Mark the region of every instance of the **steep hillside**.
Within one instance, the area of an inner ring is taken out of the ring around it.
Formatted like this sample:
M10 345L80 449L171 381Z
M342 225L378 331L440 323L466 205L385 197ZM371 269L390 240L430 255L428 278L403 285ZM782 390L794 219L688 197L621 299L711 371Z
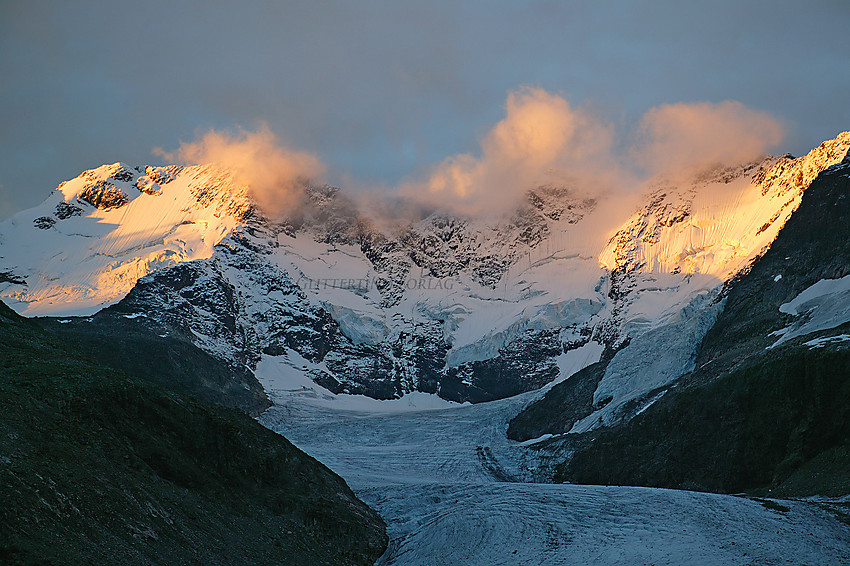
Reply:
M222 564L372 564L387 546L384 525L379 517L355 497L340 477L239 411L212 408L162 390L95 363L0 303L0 501L0 562L15 564L172 564L200 562Z
M51 318L47 317L33 319L51 334L59 337L75 351L107 367L124 372L139 379L154 383L166 390L221 406L241 409L254 417L272 404L252 371L240 364L229 363L206 352L194 344L194 335L159 324L149 317L133 312L126 312L120 304L108 308L90 317Z

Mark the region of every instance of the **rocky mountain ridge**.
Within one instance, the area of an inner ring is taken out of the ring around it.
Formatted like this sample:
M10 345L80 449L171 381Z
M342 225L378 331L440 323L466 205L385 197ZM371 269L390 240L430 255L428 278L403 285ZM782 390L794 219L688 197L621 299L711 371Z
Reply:
M299 213L281 221L267 219L251 202L249 188L235 184L232 176L211 166L134 168L116 164L92 170L60 186L41 207L18 214L0 227L0 295L22 314L58 316L69 329L106 315L106 311L158 334L186 340L226 364L256 374L267 390L300 388L310 395L364 394L381 399L396 398L412 391L432 393L453 401L486 401L534 389L567 376L603 358L611 360L594 394L593 411L576 429L587 430L626 418L646 405L648 393L690 371L700 341L722 309L722 286L764 252L797 205L813 175L841 161L850 145L847 132L796 160L787 156L714 171L686 183L657 185L612 237L599 228L616 207L602 196L592 198L577 188L548 186L529 190L525 206L497 223L436 213L388 232L364 215L336 188L307 186ZM670 344L668 355L648 357L646 345L662 339Z
M771 496L845 495L850 489L848 470L850 419L847 409L850 332L850 267L847 262L849 234L850 157L822 171L805 191L801 203L768 249L749 269L728 282L723 293L725 307L701 341L689 373L649 393L649 402L630 420L592 431L578 431L574 425L586 412L592 386L599 378L599 368L591 366L555 388L512 420L508 435L518 440L541 438L533 445L556 481L651 486L739 493L745 491ZM661 341L654 346L656 354L668 346Z
M179 371L161 387L97 363L85 353L0 303L0 400L5 408L0 415L0 561L4 564L167 564L200 562L219 564L373 564L387 546L386 526L380 517L356 497L344 481L320 463L240 411L205 405L193 399L195 391L186 391ZM121 336L108 337L118 343Z

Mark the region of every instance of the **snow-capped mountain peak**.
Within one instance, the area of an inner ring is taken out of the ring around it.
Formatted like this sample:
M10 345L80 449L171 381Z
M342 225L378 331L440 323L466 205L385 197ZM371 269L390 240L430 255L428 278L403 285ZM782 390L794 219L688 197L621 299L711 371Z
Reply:
M575 426L577 432L622 419L652 400L646 395L689 371L698 344L722 308L722 285L766 250L799 203L807 184L821 171L844 160L850 143L850 133L844 133L797 160L787 156L707 172L687 182L658 181L611 232L613 210L622 215L623 206L610 198L589 195L576 188L545 186L529 190L525 206L498 222L438 213L388 229L359 211L355 202L333 187L304 186L302 206L283 221L271 221L255 211L247 187L238 185L231 174L212 166L131 168L119 163L88 171L58 187L43 204L0 224L0 295L22 314L89 315L120 300L119 311L174 329L217 358L254 370L269 388L330 396L356 392L387 400L416 390L456 401L483 401L538 388L606 357L612 358L594 394L594 412ZM668 345L662 356L654 354L657 343Z
M844 132L834 139L825 142L805 156L797 159L786 156L775 158L771 157L735 168L722 168L700 176L691 185L677 186L662 184L651 189L644 206L633 215L600 254L600 262L611 271L655 273L702 273L726 280L748 264L774 240L778 231L798 206L804 190L820 172L842 161L850 148L850 132Z
M20 213L4 223L0 243L0 272L25 284L6 289L3 294L16 310L27 315L90 314L123 298L140 278L154 271L181 263L211 257L215 246L239 224L251 206L244 188L234 187L229 175L212 167L149 167L134 169L119 162L86 171L74 179L64 182L38 207Z

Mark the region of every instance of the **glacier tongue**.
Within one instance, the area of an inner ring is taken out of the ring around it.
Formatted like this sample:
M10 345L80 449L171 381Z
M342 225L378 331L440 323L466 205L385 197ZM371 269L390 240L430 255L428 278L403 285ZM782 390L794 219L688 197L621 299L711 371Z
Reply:
M850 558L850 535L843 524L813 502L782 501L789 511L781 514L756 500L735 496L654 488L530 483L537 465L536 452L506 438L504 432L508 420L541 393L533 392L489 403L434 410L382 411L369 407L334 408L334 402L290 391L274 399L276 404L260 417L260 423L282 434L344 478L362 500L377 510L388 524L389 547L377 564L388 566L432 564L482 565L547 564L686 564L698 557L700 565L847 562Z
M722 301L716 301L719 287L698 294L680 310L667 317L664 323L636 334L627 347L617 352L609 364L594 394L593 402L600 409L572 425L571 433L585 432L599 426L609 425L639 413L655 399L655 393L658 389L669 385L677 379L693 370L699 345L723 308Z

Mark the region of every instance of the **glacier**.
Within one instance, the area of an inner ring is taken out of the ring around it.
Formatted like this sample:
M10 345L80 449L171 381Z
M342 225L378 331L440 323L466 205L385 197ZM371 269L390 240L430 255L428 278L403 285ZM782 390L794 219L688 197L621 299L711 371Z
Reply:
M527 444L509 441L504 434L508 419L541 393L537 391L490 403L443 408L410 406L379 409L325 400L291 389L272 397L276 404L260 417L260 423L278 432L345 478L361 499L378 511L388 524L389 548L377 564L384 566L435 564L477 565L556 564L685 564L698 557L700 564L850 564L850 531L816 501L780 501L789 510L780 512L763 501L727 495L649 488L531 483L538 460ZM371 401L391 406L399 401Z

